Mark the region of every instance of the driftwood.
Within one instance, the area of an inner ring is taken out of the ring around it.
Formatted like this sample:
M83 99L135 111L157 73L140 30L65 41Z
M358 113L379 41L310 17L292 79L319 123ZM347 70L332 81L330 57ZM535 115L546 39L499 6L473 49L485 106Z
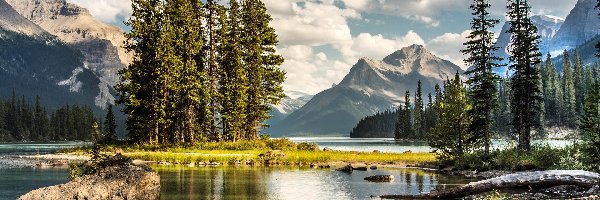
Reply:
M549 171L523 172L510 174L498 177L471 183L463 186L414 196L396 195L386 195L379 197L385 199L451 199L467 197L471 195L475 195L491 191L497 189L505 189L529 187L533 188L550 187L564 185L572 185L586 187L591 187L600 185L600 174L596 173L578 170L551 170Z

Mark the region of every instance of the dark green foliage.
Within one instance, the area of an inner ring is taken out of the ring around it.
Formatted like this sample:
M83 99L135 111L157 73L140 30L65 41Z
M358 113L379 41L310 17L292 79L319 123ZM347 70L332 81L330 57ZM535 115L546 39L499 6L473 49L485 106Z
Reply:
M414 131L412 121L412 113L410 97L410 92L406 91L404 103L404 107L400 106L399 107L397 112L398 114L396 126L394 133L396 139L410 138L414 137Z
M419 79L417 86L414 99L415 99L414 107L413 112L414 121L413 125L414 133L415 136L420 136L424 134L424 120L423 107L424 105L422 95L421 81Z
M541 56L539 52L537 30L529 17L531 10L527 0L509 0L507 14L510 19L510 28L507 32L512 34L511 38L510 57L511 64L510 69L514 71L511 82L511 88L512 94L511 99L511 103L513 134L518 135L519 149L525 150L529 150L531 145L531 130L539 124L535 117L540 109L541 93L539 86L539 73L535 66L540 62L539 57Z
M80 141L90 140L90 127L96 120L93 112L91 108L86 106L65 106L60 108L53 112L48 113L42 104L42 100L37 96L35 106L31 105L23 96L20 100L16 100L16 93L11 100L0 100L0 134L0 141L4 142L11 141L65 141L82 140Z
M457 169L462 170L479 170L483 171L488 170L503 170L512 171L535 170L543 170L560 169L561 159L569 156L568 153L569 153L568 149L558 149L545 145L533 145L530 151L523 151L516 148L512 148L504 150L492 150L489 155L486 155L482 152L477 152L466 154L463 157L443 163L446 165L451 165Z
M141 143L164 144L190 144L203 141L236 141L246 139L257 139L265 121L269 116L270 104L277 104L283 96L282 84L286 75L278 66L283 62L283 58L275 53L275 47L278 43L274 29L268 25L271 19L263 2L256 0L230 0L228 8L213 1L206 2L190 0L134 0L133 5L133 17L126 23L132 27L132 31L126 34L128 41L126 48L135 54L135 62L120 72L122 82L115 88L121 93L118 103L126 105L124 110L128 115L129 139Z
M115 117L113 111L113 107L111 103L108 107L106 116L104 120L103 133L104 131L104 140L108 142L111 142L117 140L116 129L116 122Z
M490 18L489 8L491 7L488 0L474 0L470 7L473 11L473 17L470 28L474 31L467 37L469 41L465 43L466 49L461 52L470 56L464 61L473 68L465 73L471 75L467 83L469 86L469 94L472 104L472 109L469 113L473 119L470 129L475 135L470 140L475 141L483 146L487 154L491 145L491 139L494 134L493 129L493 119L492 114L498 108L497 93L497 88L498 76L494 74L493 69L500 66L501 58L493 56L493 53L499 49L495 44L495 37L491 29L500 22L499 20Z
M398 111L403 112L402 110L398 110L394 112L390 111L379 112L374 115L368 116L360 120L358 124L354 127L350 134L350 138L390 138L395 137L396 124L398 123L398 118L399 114ZM412 139L410 138L401 138L404 139Z
M583 149L584 154L586 158L585 160L592 170L596 171L600 171L600 83L597 78L593 86L589 88L585 103L583 108L585 112L581 119L581 123L580 128L583 139L585 145Z

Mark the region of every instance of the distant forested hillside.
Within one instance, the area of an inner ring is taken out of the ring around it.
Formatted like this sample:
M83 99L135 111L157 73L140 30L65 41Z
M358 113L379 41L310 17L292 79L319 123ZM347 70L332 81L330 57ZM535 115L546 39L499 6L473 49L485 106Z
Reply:
M359 121L358 125L355 126L350 134L352 138L393 138L397 120L398 116L397 111L391 111L387 110L389 111L379 112L374 115L365 117Z

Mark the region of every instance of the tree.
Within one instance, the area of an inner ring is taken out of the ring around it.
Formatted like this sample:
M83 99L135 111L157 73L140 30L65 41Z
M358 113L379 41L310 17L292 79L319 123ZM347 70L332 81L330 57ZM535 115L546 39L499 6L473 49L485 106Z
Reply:
M489 0L474 0L470 7L474 11L472 12L473 18L471 24L472 31L468 37L469 41L465 43L466 49L461 51L469 56L464 62L473 68L465 73L471 75L467 83L470 87L469 96L472 102L472 110L469 111L473 118L473 122L470 127L474 135L473 141L481 141L486 154L490 152L491 138L494 133L492 127L493 122L492 115L494 110L498 108L496 85L499 77L493 73L493 69L500 66L497 62L501 61L502 59L492 54L499 48L495 46L495 36L491 29L500 22L498 19L491 19L489 11L490 5Z
M406 90L405 96L404 107L403 109L401 105L399 108L398 117L398 122L396 126L395 134L395 138L398 139L405 139L414 137L413 129L411 121L411 111L410 92Z
M285 79L285 74L278 66L282 64L284 60L282 56L275 54L275 47L278 43L277 36L273 28L269 24L272 19L270 15L266 12L266 7L262 0L245 0L242 9L242 18L241 22L244 28L242 38L245 38L242 42L245 49L243 60L246 68L248 79L247 101L245 130L247 139L258 139L260 129L264 126L263 121L269 118L270 105L277 105L284 96L282 84Z
M223 52L220 51L220 42L224 34L221 30L226 29L223 27L227 24L221 24L220 19L225 17L225 7L219 4L214 0L207 0L205 6L205 16L206 20L204 50L205 57L204 62L207 73L209 84L208 92L210 97L210 108L206 114L208 118L212 119L208 125L208 140L218 141L222 139L222 137L218 129L219 120L218 113L220 112L221 108L222 97L219 92L219 81L221 73L221 66L219 65L220 57Z
M431 147L439 150L438 153L439 158L443 160L449 160L457 158L473 150L473 145L467 141L474 136L470 130L472 118L467 112L471 107L466 93L466 89L463 84L459 74L457 73L454 79L448 81L444 88L443 97L440 101L440 106L438 112L439 117L437 125L428 136L426 139Z
M116 120L113 111L113 105L111 104L110 103L107 109L107 113L105 117L103 130L105 135L105 140L108 141L113 141L117 140L116 127L117 127L116 122Z
M583 106L585 98L586 88L585 70L583 64L581 57L577 51L578 50L575 50L573 55L574 73L574 79L573 79L575 91L575 109L576 117L579 117L583 112Z
M533 127L537 125L537 121L535 117L540 108L541 94L541 90L538 84L540 79L538 70L534 67L540 62L539 57L542 55L539 53L537 29L533 24L529 16L531 11L527 0L509 0L508 11L507 15L510 19L510 28L507 32L512 34L511 39L511 44L509 47L511 64L510 69L514 71L511 82L512 93L511 100L511 109L513 116L512 125L514 134L518 135L519 141L518 149L530 151L531 145L530 133Z
M414 110L413 108L414 126L413 124L414 129L414 133L417 138L422 138L425 133L424 132L424 120L423 107L424 105L422 95L421 81L419 79L417 86L414 99L415 99Z
M222 42L223 50L224 54L220 64L222 67L221 84L221 94L223 97L221 117L224 136L229 140L236 141L242 138L246 119L247 95L248 86L247 71L243 64L242 40L241 13L239 2L236 0L229 0L230 5L228 18L220 23L227 23L228 30L222 30L226 35Z
M574 78L573 71L571 67L571 63L569 53L565 50L563 54L564 58L563 71L563 82L562 86L563 94L563 108L562 110L565 122L566 125L570 127L574 127L576 123L576 100L575 91Z
M583 149L584 154L586 159L585 160L590 166L592 170L596 171L600 171L600 81L596 80L594 84L589 88L587 97L586 98L584 106L584 114L581 119L581 123L580 128L583 139L585 146Z

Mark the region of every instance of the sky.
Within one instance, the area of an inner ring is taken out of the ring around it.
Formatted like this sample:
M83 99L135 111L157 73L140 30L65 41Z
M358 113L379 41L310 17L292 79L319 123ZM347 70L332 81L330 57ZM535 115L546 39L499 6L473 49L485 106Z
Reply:
M469 33L471 17L469 7L471 0L264 0L269 13L273 18L271 24L277 32L279 41L278 53L284 56L286 62L281 66L288 75L284 87L287 93L298 92L315 94L340 82L359 58L381 59L399 49L414 44L422 44L434 54L465 68L464 57L460 52ZM66 0L70 2L85 7L99 20L116 25L128 30L122 23L131 15L130 0ZM565 18L578 0L530 0L533 15L551 15ZM495 18L505 20L506 0L491 0L491 12ZM499 32L503 22L493 30Z

